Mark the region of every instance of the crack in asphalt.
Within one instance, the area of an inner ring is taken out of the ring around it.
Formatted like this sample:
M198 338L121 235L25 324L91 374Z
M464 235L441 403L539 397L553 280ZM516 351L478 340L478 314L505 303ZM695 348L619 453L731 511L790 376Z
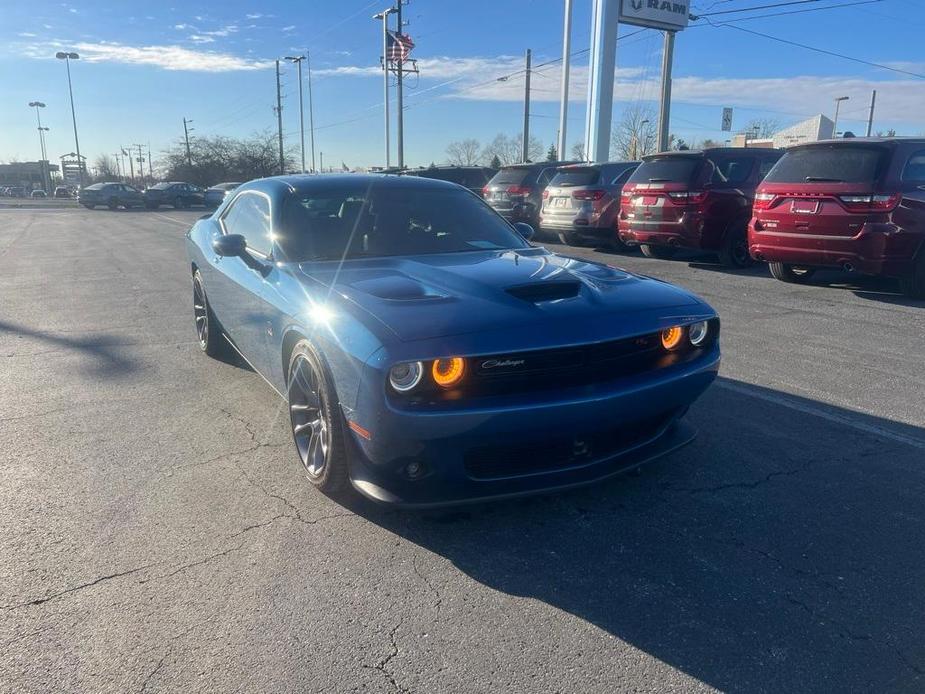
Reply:
M796 475L809 469L815 461L811 460L799 467L785 470L779 470L770 472L760 479L749 482L743 482L727 483L704 487L674 487L668 486L664 488L665 491L674 492L681 492L690 494L711 493L717 493L732 489L738 489L753 490L766 484L779 477L787 477Z
M404 618L401 618L397 624L392 628L389 634L389 639L392 651L376 664L372 665L364 664L364 667L376 670L385 676L397 692L405 693L409 691L398 683L391 671L385 667L399 654L400 650L397 644L396 633L403 624Z
M18 609L22 607L39 605L71 593L88 588L113 579L130 575L157 565L155 564L148 564L143 566L102 576L82 584L77 585L43 597L34 599L18 604L3 606L2 609L6 611L10 611Z
M436 617L439 617L442 604L442 596L440 592L427 576L422 573L418 565L418 558L416 554L412 558L412 566L415 573L432 593L435 595L436 599L433 605L436 613Z

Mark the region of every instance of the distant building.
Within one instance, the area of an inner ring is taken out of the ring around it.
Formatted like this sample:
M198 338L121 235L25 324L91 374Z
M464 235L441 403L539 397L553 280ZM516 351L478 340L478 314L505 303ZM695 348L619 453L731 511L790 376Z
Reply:
M21 186L29 190L46 188L43 179L43 164L47 167L48 175L59 172L59 165L45 162L33 161L35 162L15 162L7 164L0 164L0 186Z
M782 148L806 142L812 142L820 140L831 139L834 133L834 122L822 113L809 119L802 121L775 133L770 138L748 138L746 143L746 134L739 134L734 136L732 145L738 147L748 146L753 147L767 147Z

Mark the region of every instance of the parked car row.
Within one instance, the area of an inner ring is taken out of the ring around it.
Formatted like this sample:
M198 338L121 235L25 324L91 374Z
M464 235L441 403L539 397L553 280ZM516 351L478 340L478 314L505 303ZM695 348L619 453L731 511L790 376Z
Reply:
M102 205L112 210L120 208L137 208L156 209L163 205L169 205L178 210L196 206L205 207L217 207L224 199L227 194L238 187L240 183L222 183L206 190L192 184L181 182L166 182L156 184L142 191L131 185L115 182L93 184L81 189L78 195L78 202L89 210Z
M899 278L904 294L925 298L925 138L850 138L803 144L784 150L728 147L694 151L665 152L644 157L642 162L573 163L551 162L507 166L500 169L482 190L486 202L510 222L525 222L571 246L590 241L622 250L638 246L645 256L669 259L682 249L712 252L726 266L743 269L756 261L768 262L772 276L784 282L806 282L818 268L829 268Z

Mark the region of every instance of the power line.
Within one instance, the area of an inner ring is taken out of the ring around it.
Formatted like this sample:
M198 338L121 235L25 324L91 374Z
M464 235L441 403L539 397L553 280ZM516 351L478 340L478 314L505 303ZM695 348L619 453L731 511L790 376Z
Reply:
M783 2L756 6L745 8L741 8L704 13L691 18L697 19L712 16L753 11L788 6L817 3L824 0L790 0Z
M820 7L763 14L756 15L723 21L720 23L714 23L705 15L699 15L696 19L705 18L709 25L716 26L724 26L742 22L751 21L759 19L773 18L791 15L835 9L882 2L884 0L855 0L855 1ZM703 27L708 25L702 24L700 25L695 25L691 28Z

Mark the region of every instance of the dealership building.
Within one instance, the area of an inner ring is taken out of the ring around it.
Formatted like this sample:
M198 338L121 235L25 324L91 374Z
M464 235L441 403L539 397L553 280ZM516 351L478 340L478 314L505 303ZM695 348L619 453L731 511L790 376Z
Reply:
M767 147L782 148L802 143L828 139L832 138L834 134L834 122L823 114L819 114L777 132L773 136L766 138L753 138L744 133L735 135L731 144L736 147Z
M45 162L33 161L35 162L16 162L5 164L0 164L0 186L10 186L23 187L28 191L39 189L44 189L46 185L44 181L43 166L47 168L49 177L60 170L58 165Z

